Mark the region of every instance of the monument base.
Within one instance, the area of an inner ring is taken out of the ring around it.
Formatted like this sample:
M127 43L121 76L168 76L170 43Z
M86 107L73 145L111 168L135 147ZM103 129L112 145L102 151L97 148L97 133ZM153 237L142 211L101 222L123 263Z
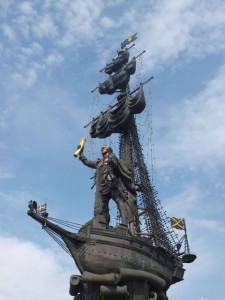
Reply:
M96 274L88 272L84 272L83 275L72 275L70 279L70 295L74 296L73 300L168 300L166 294L166 290L160 288L160 284L155 277L151 277L151 273L147 274L138 272L136 275L136 270L126 270L121 277L120 273L100 274Z

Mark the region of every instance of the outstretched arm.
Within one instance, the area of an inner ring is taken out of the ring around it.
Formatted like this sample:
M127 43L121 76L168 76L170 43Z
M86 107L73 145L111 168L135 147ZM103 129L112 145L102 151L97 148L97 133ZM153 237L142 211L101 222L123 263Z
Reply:
M92 168L96 169L97 161L88 160L84 154L82 153L84 152L81 152L79 158L82 162L83 164L91 168Z

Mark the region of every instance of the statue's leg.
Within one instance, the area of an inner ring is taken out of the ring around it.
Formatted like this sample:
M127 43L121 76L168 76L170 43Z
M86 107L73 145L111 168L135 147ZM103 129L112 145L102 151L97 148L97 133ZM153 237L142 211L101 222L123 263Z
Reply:
M130 231L132 235L136 235L138 231L139 222L137 206L136 195L132 194L133 193L128 193L127 203L128 209L129 227Z
M129 223L129 214L127 205L127 201L126 196L127 198L127 193L125 192L120 192L120 190L113 190L112 193L112 198L116 203L118 207L120 214L121 219L121 223L124 224L128 225Z
M95 195L94 210L94 216L98 215L100 210L100 196L101 196L99 191L97 189Z
M127 191L126 190L120 191L119 189L113 191L112 196L113 200L116 202L120 212L121 217L121 221L122 223L127 225L132 235L136 234L135 224L135 220L137 215L137 209L135 204L136 198L136 197L132 195Z
M99 191L96 191L95 198L94 212L94 216L99 218L100 221L106 223L106 226L108 226L110 221L109 209L108 207L109 199L109 195L101 195L103 194Z

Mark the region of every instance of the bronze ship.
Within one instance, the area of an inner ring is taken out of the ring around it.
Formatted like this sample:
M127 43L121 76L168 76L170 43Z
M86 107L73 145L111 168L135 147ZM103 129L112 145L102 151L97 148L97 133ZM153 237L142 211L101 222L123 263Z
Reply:
M189 263L194 261L196 256L190 253L186 232L183 239L186 244L185 251L180 252L181 242L171 227L170 221L162 207L150 179L145 162L134 115L142 113L146 105L143 86L154 77L151 77L134 90L130 91L129 84L130 76L136 72L136 59L146 51L144 51L129 62L129 52L132 47L126 47L137 38L136 34L123 41L116 57L102 69L110 77L97 87L99 93L111 95L117 92L117 102L90 122L85 127L90 126L90 137L95 138L105 138L115 133L119 134L119 158L116 157L110 149L108 158L91 162L83 154L85 139L82 140L74 155L89 167L96 167L96 173L111 162L115 172L110 169L104 177L104 185L102 177L99 185L99 178L97 173L96 182L95 210L93 219L82 226L74 225L70 222L50 218L45 208L39 206L36 201L29 201L28 215L40 223L45 230L71 255L81 274L70 277L70 294L77 300L96 300L100 299L109 300L115 299L128 300L164 300L168 299L166 295L168 288L173 284L182 280L184 273L183 263ZM118 207L120 218L115 226L110 226L108 205L109 198L113 199ZM66 225L76 229L71 231L65 229Z

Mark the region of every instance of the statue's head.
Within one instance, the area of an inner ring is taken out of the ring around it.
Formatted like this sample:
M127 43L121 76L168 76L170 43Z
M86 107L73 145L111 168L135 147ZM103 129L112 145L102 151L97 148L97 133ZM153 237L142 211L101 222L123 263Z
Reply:
M107 145L103 145L101 148L101 152L103 156L104 155L107 153L112 153L113 151L111 147L112 146Z

